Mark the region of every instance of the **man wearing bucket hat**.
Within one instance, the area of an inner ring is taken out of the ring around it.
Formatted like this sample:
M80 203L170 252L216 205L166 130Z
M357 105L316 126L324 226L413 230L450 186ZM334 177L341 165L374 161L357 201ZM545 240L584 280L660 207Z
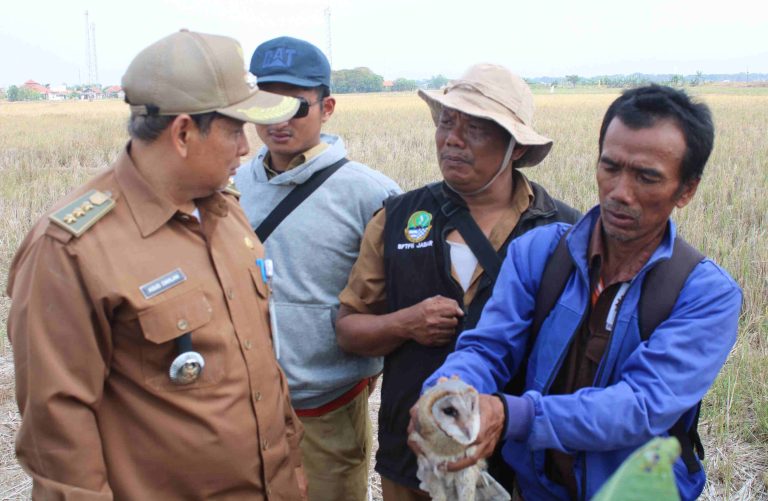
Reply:
M112 166L57 203L32 229L15 256L8 278L8 294L13 299L7 325L15 359L17 399L22 418L17 440L17 457L33 481L33 499L302 499L304 484L299 445L303 430L291 407L286 382L273 354L268 319L267 288L254 262L265 255L238 203L224 188L249 146L243 132L244 122L269 123L284 121L298 111L298 100L251 89L246 82L241 47L231 38L181 30L145 48L131 61L122 82L131 111L128 128L131 139Z
M372 436L368 406L369 384L382 369L382 358L361 357L343 352L337 344L333 325L338 307L338 295L344 286L356 257L366 224L388 196L402 193L396 183L380 173L358 162L348 160L343 140L338 136L321 133L321 129L334 113L335 100L330 94L331 69L323 52L308 42L290 37L280 37L263 42L254 52L250 68L260 88L275 93L298 98L302 103L299 112L289 120L255 127L265 145L255 157L238 171L235 182L242 195L241 204L274 265L273 333L279 340L279 361L287 377L293 405L304 426L305 434L301 446L311 501L363 501L366 497ZM283 210L291 200L293 211Z
M444 360L453 349L458 333L475 325L492 290L499 267L510 241L535 227L559 221L574 221L579 213L549 196L542 187L527 180L518 168L539 164L550 151L553 142L532 129L533 97L524 81L499 65L477 64L438 95L420 91L418 95L428 103L436 127L435 140L443 180L389 200L367 227L359 257L342 294L337 333L340 345L350 352L372 356L386 356L379 419L379 446L376 462L386 500L429 499L417 490L416 459L406 444L410 409L419 396L422 383Z

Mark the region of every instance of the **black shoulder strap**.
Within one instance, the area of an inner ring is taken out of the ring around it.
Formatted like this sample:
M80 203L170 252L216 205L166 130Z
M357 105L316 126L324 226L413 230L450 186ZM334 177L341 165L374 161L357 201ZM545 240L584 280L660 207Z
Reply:
M304 183L293 189L285 198L281 200L256 229L255 232L261 242L265 242L278 225L296 208L307 198L326 180L341 167L349 161L346 157L327 167L315 173Z
M641 338L647 341L655 329L670 315L682 288L691 272L704 257L700 252L678 236L675 240L672 255L668 260L660 262L648 272L644 280L639 306L639 319Z
M554 307L575 267L567 247L566 237L572 229L568 229L561 237L555 249L548 259L543 272L539 288L536 295L532 322L526 346L526 352L523 360L527 360L530 355L543 321ZM505 393L516 395L522 395L524 391L527 370L527 366L524 362L505 387Z
M544 320L554 307L575 267L567 246L567 237L572 229L568 229L561 237L554 251L550 256L545 266L537 294L529 337L528 346L532 347Z
M466 207L459 205L448 199L441 192L442 188L439 183L434 183L428 187L433 195L441 204L441 210L448 220L460 233L487 275L495 282L500 271L502 260L499 256Z
M696 266L705 257L679 236L675 239L672 256L667 260L659 263L649 271L644 281L639 304L639 322L641 339L646 341L660 324L670 315L688 277ZM704 450L697 428L701 403L697 404L695 417L691 427L687 429L682 416L669 430L669 435L677 438L681 446L681 457L690 474L699 471L700 466L695 457L704 458Z

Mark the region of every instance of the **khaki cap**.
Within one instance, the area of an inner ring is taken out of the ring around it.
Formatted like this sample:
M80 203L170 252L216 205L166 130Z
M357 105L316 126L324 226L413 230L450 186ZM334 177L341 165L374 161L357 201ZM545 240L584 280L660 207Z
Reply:
M131 106L131 112L142 115L154 114L163 115L194 114L214 112L239 120L261 124L279 123L292 118L300 104L297 99L269 93L250 87L247 82L242 49L237 41L228 37L181 30L156 42L143 50L132 60L121 81L126 100Z
M466 114L494 121L510 133L516 143L529 146L528 151L515 162L515 167L533 166L539 163L547 156L553 144L552 140L539 134L531 127L534 109L533 96L529 87L523 79L501 66L492 64L478 64L469 68L460 79L451 81L442 94L430 93L421 90L417 93L429 106L434 121L437 126L442 107L451 108Z

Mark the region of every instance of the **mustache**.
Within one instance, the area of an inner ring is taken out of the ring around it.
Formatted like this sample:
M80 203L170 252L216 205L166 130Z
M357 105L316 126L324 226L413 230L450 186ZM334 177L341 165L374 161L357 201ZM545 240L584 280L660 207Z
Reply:
M640 211L632 209L624 204L620 202L613 200L606 200L603 204L603 209L607 210L613 213L623 216L629 217L633 219L638 219L640 216Z
M439 158L441 161L444 160L459 161L470 164L473 162L472 158L467 155L457 153L447 152L443 152L445 153L440 153Z

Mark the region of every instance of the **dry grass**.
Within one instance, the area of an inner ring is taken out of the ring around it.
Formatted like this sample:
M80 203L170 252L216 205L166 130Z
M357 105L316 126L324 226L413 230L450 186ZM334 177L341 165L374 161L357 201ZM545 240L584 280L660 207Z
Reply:
M694 202L675 216L688 240L729 270L745 292L739 339L731 357L704 402L702 427L708 452L706 466L710 479L702 499L768 499L768 244L768 95L716 94L710 89L700 97L713 108L717 129L716 147ZM126 140L124 125L128 109L122 102L0 103L0 289L4 290L11 257L34 220L59 197L110 163ZM338 96L337 110L327 130L344 136L351 157L379 169L409 189L440 178L434 159L433 126L425 104L412 94ZM598 129L603 112L616 94L537 95L536 128L556 140L554 150L541 166L525 171L531 178L545 185L552 193L584 211L595 203L594 162L596 157ZM19 423L12 397L13 374L4 335L9 299L1 297L0 310L0 499L16 499L28 496L28 482L13 458L13 434ZM252 128L248 131L254 155L258 142ZM376 482L372 492L377 499L381 492ZM371 408L376 409L379 403L374 395Z

